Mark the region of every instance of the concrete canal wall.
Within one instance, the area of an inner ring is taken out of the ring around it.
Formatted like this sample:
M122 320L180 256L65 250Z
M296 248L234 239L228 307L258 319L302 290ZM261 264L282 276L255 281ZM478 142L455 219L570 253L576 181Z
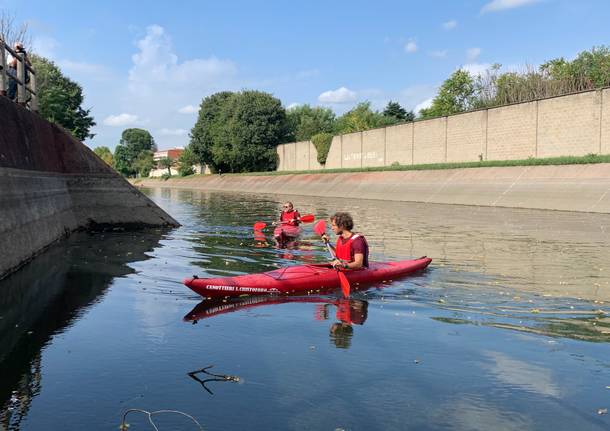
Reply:
M39 116L13 103L6 98L0 96L0 278L26 261L55 241L75 230L98 225L150 226L177 225L176 221L147 198L109 167L84 145L75 139L61 128L46 121Z
M325 169L387 166L397 163L402 165L489 160L513 160L562 156L580 156L590 154L610 154L610 88L563 96L461 114L337 136L333 139L326 163ZM324 169L317 161L317 151L310 141L279 145L277 149L279 161L278 171L311 170Z
M591 164L586 165L533 166L501 167L416 171L402 171L272 175L266 176L212 175L170 179L166 181L149 179L142 181L140 185L156 187L186 188L191 189L312 196L451 204L606 213L610 213L610 164Z

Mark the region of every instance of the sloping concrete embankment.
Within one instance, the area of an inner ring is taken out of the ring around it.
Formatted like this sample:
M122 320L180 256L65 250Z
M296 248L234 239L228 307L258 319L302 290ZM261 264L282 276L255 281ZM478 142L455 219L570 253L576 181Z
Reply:
M120 225L132 227L147 226L178 226L177 222L104 163L90 150L59 127L16 105L4 97L0 97L0 278L27 261L50 244L75 230L98 225Z
M486 206L606 213L610 213L610 164L591 164L584 165L501 167L418 171L361 172L357 173L276 175L264 176L213 175L163 181L148 179L142 182L142 186L181 188L207 190L350 198Z

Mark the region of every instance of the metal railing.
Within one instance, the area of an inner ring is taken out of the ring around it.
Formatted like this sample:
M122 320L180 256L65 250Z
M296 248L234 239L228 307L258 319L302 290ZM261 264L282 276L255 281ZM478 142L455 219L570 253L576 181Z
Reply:
M33 69L25 60L25 54L22 52L16 52L0 38L0 94L7 97L7 89L9 84L9 80L15 80L17 88L16 102L34 111L38 111L38 103L36 89L36 75ZM7 57L6 52L10 53L17 61L16 75L9 75L8 70Z

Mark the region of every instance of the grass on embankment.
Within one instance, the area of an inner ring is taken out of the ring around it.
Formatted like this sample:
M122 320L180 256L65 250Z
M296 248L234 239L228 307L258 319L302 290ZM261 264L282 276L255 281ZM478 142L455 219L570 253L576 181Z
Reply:
M346 168L291 171L280 171L221 174L224 175L268 176L283 175L306 174L318 174L339 173L362 172L399 171L458 169L489 167L532 166L588 164L610 163L610 155L602 155L591 154L584 156L567 156L547 158L532 158L517 160L484 161L474 162L444 163L405 165L396 164L380 167ZM170 178L195 178L207 175L190 175L192 176L182 177L174 176Z

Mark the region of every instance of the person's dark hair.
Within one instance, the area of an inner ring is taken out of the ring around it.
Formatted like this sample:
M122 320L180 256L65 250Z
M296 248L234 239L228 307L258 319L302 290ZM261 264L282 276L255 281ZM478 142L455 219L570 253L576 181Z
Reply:
M367 318L368 312L368 302L360 300L350 300L350 319L354 324L363 325Z
M331 340L337 348L341 348L346 349L351 346L351 341L353 334L353 329L350 325L344 324L340 322L336 322L331 325L330 330L330 336Z
M354 224L352 217L349 213L345 212L337 212L331 217L331 221L334 221L336 225L340 228L347 229L345 230L352 231Z

